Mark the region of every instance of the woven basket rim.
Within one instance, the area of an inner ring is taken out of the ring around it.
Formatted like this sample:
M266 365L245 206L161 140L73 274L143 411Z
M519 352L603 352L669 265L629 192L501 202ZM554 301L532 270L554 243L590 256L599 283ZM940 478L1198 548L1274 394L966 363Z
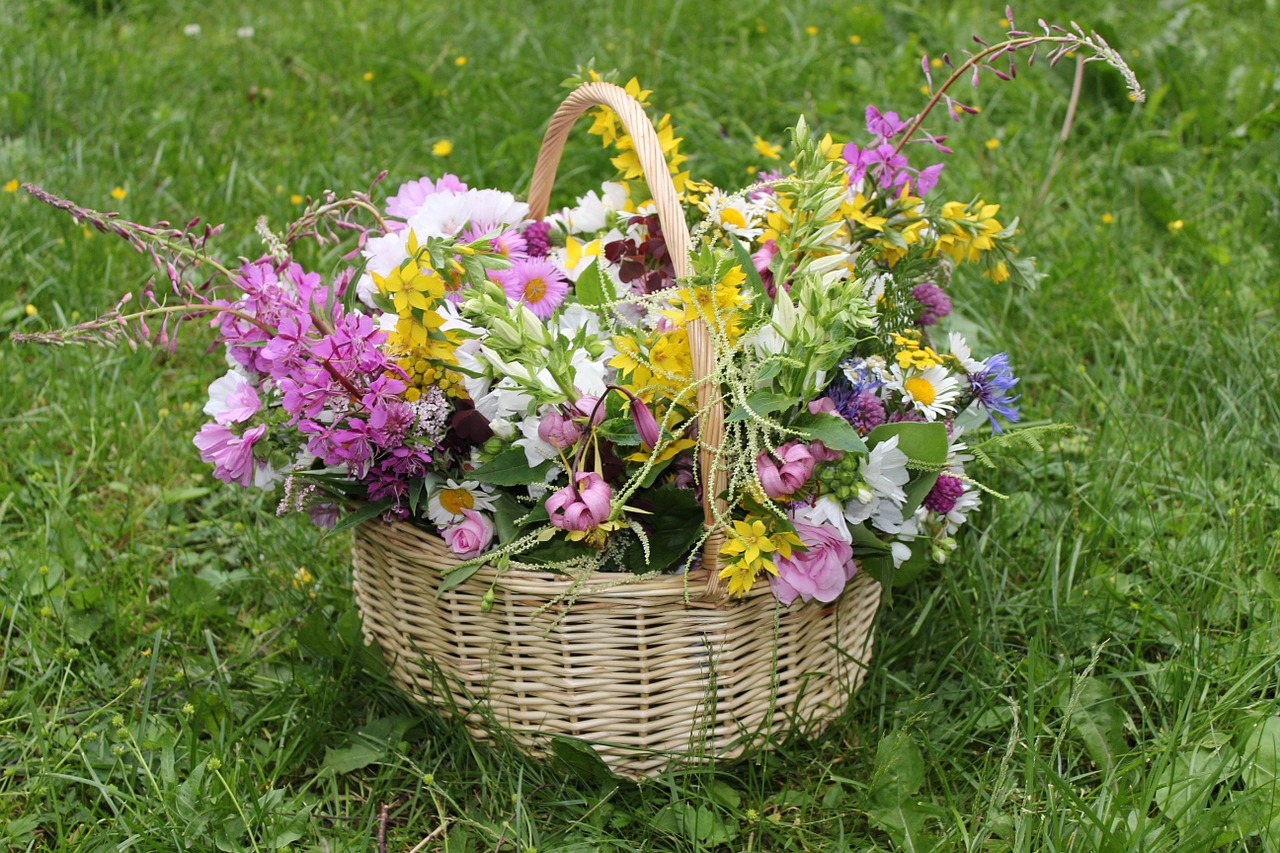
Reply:
M690 606L731 605L772 594L770 583L756 583L746 594L736 597L717 597L712 601L701 600L704 586L698 576L690 577L689 573L666 572L658 576L641 580L623 580L637 575L627 573L594 571L582 578L574 578L549 570L545 571L511 568L500 570L486 562L471 576L512 591L530 595L539 595L551 600L573 593L574 600L580 602L585 598L660 596L669 598L674 594L684 598ZM411 536L422 541L424 546L435 552L436 562L455 565L465 562L452 553L440 537L409 521L372 519L360 524L357 529L361 534L383 540L382 529L394 529L402 536ZM394 543L384 542L384 546L394 548ZM805 602L825 606L824 602Z

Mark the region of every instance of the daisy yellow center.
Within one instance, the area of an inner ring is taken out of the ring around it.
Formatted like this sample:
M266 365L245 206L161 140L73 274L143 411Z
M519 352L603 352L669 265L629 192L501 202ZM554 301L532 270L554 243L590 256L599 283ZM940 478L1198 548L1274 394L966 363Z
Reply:
M526 302L533 303L537 303L544 299L547 293L547 286L545 280L541 278L533 278L526 283L524 289L524 297Z
M453 515L461 515L464 509L474 509L474 498L468 489L443 489L440 494L440 503L443 508Z
M936 398L936 393L932 384L927 380L921 377L914 377L904 382L904 388L916 402L924 406L930 406Z

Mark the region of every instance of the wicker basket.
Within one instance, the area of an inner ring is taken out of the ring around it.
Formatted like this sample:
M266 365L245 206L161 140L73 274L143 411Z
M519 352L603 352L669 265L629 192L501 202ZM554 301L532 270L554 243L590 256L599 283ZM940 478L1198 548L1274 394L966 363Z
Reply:
M486 568L437 596L444 572L459 562L440 539L406 523L366 522L356 530L353 549L356 597L367 640L380 644L396 681L418 700L464 715L478 737L496 723L531 753L546 751L551 736L572 736L588 743L616 774L636 778L652 775L675 763L731 757L798 728L813 735L842 710L862 679L872 646L871 626L881 597L877 582L860 572L834 604L780 607L766 584L758 584L742 599L729 599L717 575L724 532L714 528L727 509L719 498L704 508L704 521L712 531L704 546L702 565L692 576L672 575L624 584L618 575L599 573L566 599L572 581L556 574ZM633 138L678 277L688 275L689 232L655 132L642 107L620 87L595 82L576 89L552 116L529 189L530 216L544 216L560 156L572 124L587 110L600 104L613 109ZM710 496L725 493L726 471L714 463L723 432L723 408L712 382L699 385L699 464ZM705 327L696 319L687 326L696 377L713 375L712 351ZM485 613L481 602L492 587L493 607Z

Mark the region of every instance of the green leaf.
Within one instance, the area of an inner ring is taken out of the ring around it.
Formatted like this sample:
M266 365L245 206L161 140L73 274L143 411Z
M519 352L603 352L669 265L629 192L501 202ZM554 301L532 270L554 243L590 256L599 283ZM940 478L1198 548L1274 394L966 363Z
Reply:
M744 245L735 237L731 235L729 237L732 251L735 261L741 268L749 284L761 295L766 295L767 291L750 253Z
M778 412L798 403L794 398L768 389L761 389L755 391L746 398L744 406L736 406L725 419L726 424L749 419L752 413L761 417Z
M900 730L882 738L879 743L868 798L870 805L867 812L872 822L887 833L903 850L920 851L932 848L935 840L924 831L926 819L939 815L939 808L932 803L921 800L918 793L924 783L924 763L919 749L904 731Z
M899 437L897 446L912 462L924 465L941 467L946 462L948 439L945 426L940 423L925 423L906 422L882 425L870 432L865 443L872 448L894 436ZM903 517L908 517L918 508L937 482L939 471L913 471L911 479L906 488L907 501L902 508Z
M632 500L633 504L645 509L653 508L653 514L637 517L646 532L650 548L650 560L646 563L643 545L637 539L626 553L626 564L631 571L641 573L670 567L685 557L702 530L703 513L691 490L667 486L644 494L644 500Z
M1077 689L1076 705L1071 715L1070 725L1082 740L1088 753L1096 766L1106 774L1114 768L1119 756L1126 751L1123 735L1126 716L1117 704L1106 684L1098 679L1091 677L1085 679ZM1060 698L1060 706L1065 712L1073 691L1064 691Z
M883 425L872 430L865 439L867 447L872 448L896 435L898 439L898 447L911 461L923 464L940 466L945 463L948 445L948 439L945 426L940 423L927 423L903 422Z
M588 745L581 740L564 736L553 736L550 741L551 750L554 756L577 776L582 781L597 785L614 777L613 773L596 752Z
M600 259L596 259L583 269L574 285L574 291L580 303L591 308L600 309L617 299L612 280L600 270Z
M381 515L391 508L393 501L389 498L372 503L365 504L343 515L337 522L334 527L324 534L325 538L355 527L364 522L372 519Z
M826 447L832 450L867 454L867 446L852 425L839 416L826 413L805 413L796 418L792 425L811 441L821 440Z
M1154 791L1153 798L1162 813L1180 827L1190 828L1203 818L1210 790L1219 783L1222 772L1228 763L1228 757L1223 750L1211 750L1198 747L1178 754L1172 763L1160 777L1160 784Z
M444 592L466 581L487 564L483 562L470 563L448 570L436 590L437 599Z
M549 460L535 467L530 467L524 449L517 447L512 447L504 451L490 461L471 472L470 478L500 486L512 486L543 482L553 463Z
M1253 724L1246 734L1240 746L1241 755L1245 762L1241 776L1247 786L1252 789L1260 789L1268 792L1267 797L1280 799L1280 717L1271 716Z

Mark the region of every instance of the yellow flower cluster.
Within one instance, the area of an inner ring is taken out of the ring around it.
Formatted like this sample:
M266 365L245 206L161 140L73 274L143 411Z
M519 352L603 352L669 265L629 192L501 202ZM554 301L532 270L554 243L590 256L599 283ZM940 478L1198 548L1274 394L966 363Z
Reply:
M1004 228L995 217L1001 206L996 204L987 204L980 199L967 205L957 201L948 202L943 206L942 215L949 229L948 233L939 235L935 249L958 263L980 261L982 253L995 249L997 236Z
M745 595L750 591L759 572L763 570L773 575L779 574L772 555L777 554L789 559L795 547L804 548L804 544L793 531L776 531L774 519L748 516L745 521L733 521L733 528L726 542L720 549L720 553L733 559L718 573L719 578L728 579L729 593L734 596Z
M930 347L922 344L920 333L915 330L906 330L901 334L893 333L893 343L898 349L895 358L900 368L904 370L911 368L919 370L925 370L937 366L941 361L941 356Z
M695 287L685 287L677 290L673 307L662 312L678 327L684 327L689 321L701 317L709 328L723 333L731 342L742 334L743 317L740 310L748 304L748 299L741 289L747 278L740 265L736 265L729 268L715 285L714 292L709 288Z
M611 160L620 173L629 198L634 203L645 200L635 198L632 193L632 182L644 175L641 168L632 138L619 123L617 115L607 107L600 107L592 112L593 122L588 132L601 138L602 147L614 146L620 153ZM675 137L669 114L663 116L656 126L659 141L677 192L683 192L690 181L690 171L680 171L679 167L688 158L679 152L679 144L684 138ZM625 90L643 106L648 106L648 100L651 90L643 90L634 76L625 86ZM592 79L599 79L593 72Z
M403 396L411 402L417 400L426 388L436 384L450 397L466 397L461 376L448 367L458 365L454 352L460 342L455 335L440 330L445 320L436 310L449 287L436 270L422 264L423 253L414 234L411 230L406 243L410 258L386 276L370 273L380 294L392 301L397 318L395 330L389 335L386 348L409 378L409 386Z

